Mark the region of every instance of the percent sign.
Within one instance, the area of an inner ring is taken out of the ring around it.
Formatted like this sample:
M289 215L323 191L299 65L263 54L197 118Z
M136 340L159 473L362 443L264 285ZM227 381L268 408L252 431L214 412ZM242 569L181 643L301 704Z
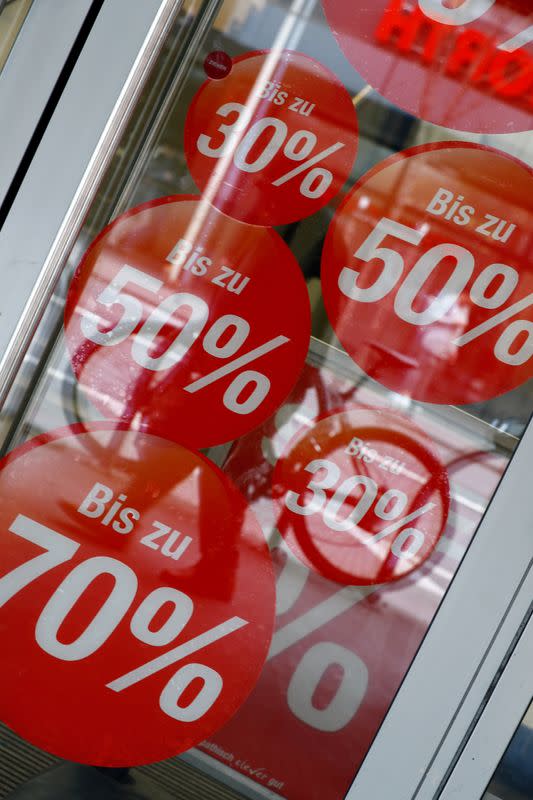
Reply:
M439 244L428 249L404 276L405 264L402 256L395 250L379 246L388 235L404 243L416 246L421 244L426 234L424 230L409 227L389 218L382 218L353 255L367 264L375 258L383 260L384 268L376 280L363 288L358 285L360 272L345 266L338 276L338 288L348 299L363 303L374 303L382 300L400 284L394 300L394 311L399 318L412 325L421 327L442 321L459 300L472 279L475 268L475 258L471 251L463 246L449 243ZM496 263L488 266L477 275L470 288L470 298L473 304L484 309L498 309L507 302L517 287L520 277L517 270L506 264ZM519 366L527 363L533 354L533 322L521 319L510 324L500 336L494 348L494 354L499 361L511 366ZM459 347L467 345L533 305L533 292L452 341ZM439 292L423 310L417 309L417 299L428 281L446 259L453 259L456 266ZM526 333L527 337L517 350L515 343Z
M209 304L200 297L189 292L178 292L168 296L153 309L131 341L131 357L142 368L155 372L170 370L178 365L203 333L202 345L204 353L214 358L226 361L224 365L184 386L184 391L193 394L236 372L240 372L224 392L223 403L228 410L239 415L247 415L258 409L270 391L271 383L267 376L254 370L239 371L244 367L289 342L288 337L280 335L249 351L234 358L250 334L250 323L242 317L234 314L226 314L218 318L204 333L209 317ZM122 344L136 329L144 315L143 303L138 299L121 291L128 283L156 293L163 287L163 281L125 264L96 299L99 303L108 307L118 304L122 306L123 315L112 329L101 330L100 326L106 327L106 321L87 309L79 309L82 316L81 329L87 339L100 346L110 347ZM168 324L178 327L174 321L175 314L182 323L178 333L163 353L156 356L151 355L157 338Z
M235 119L229 124L221 124L216 132L223 134L223 143L213 147L214 137L203 133L198 137L197 148L200 153L209 158L217 159L231 157L234 165L242 172L251 174L261 172L269 167L274 159L281 151L289 160L301 162L297 167L270 181L271 185L279 187L304 174L299 189L301 195L309 199L322 198L331 186L334 177L331 170L315 165L320 164L345 147L344 143L338 141L320 152L314 154L318 141L317 135L309 130L301 129L289 136L289 128L283 120L269 115L250 124L248 108L240 103L226 103L215 112L223 119L236 115Z

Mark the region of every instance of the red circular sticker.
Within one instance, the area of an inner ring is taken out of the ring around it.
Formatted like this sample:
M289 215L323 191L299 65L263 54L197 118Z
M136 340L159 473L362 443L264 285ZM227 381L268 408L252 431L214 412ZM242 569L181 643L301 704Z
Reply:
M380 164L356 185L336 214L327 236L322 258L322 284L327 312L334 330L351 357L367 374L394 390L422 401L450 404L474 403L499 395L525 382L533 373L533 269L528 245L533 219L529 200L533 192L533 172L522 163L496 151L465 143L442 143L409 150Z
M431 443L423 432L406 419L387 411L352 409L324 417L310 430L306 429L295 436L276 465L273 480L273 494L281 511L277 526L293 553L305 564L327 578L344 584L365 585L391 582L403 577L421 566L433 551L445 527L449 509L449 485L446 471L432 451Z
M307 289L296 259L276 231L246 225L228 218L207 203L190 197L169 197L146 203L124 214L107 227L86 252L70 286L65 312L66 339L76 377L96 407L106 415L197 449L238 438L270 416L290 392L305 361L310 337L310 311Z
M189 169L197 185L211 203L229 216L254 225L273 226L293 222L312 214L324 206L338 193L350 174L357 152L357 118L350 95L334 74L316 60L300 53L271 51L244 55L234 60L231 73L226 79L205 81L191 104L185 124L185 151Z
M147 434L114 429L109 422L85 428L76 426L36 438L3 461L0 468L1 526L0 628L2 639L0 714L3 721L38 747L70 760L101 766L129 766L166 759L193 746L227 722L253 688L266 658L273 626L275 594L270 556L259 524L230 480L210 462L176 444Z
M217 80L228 76L232 68L232 60L230 56L223 51L212 51L206 58L204 62L204 71L208 77Z
M373 4L365 0L322 0L326 17L346 57L368 82L388 99L416 116L447 127L476 132L501 133L529 130L532 126L533 96L533 30L530 0L374 0Z

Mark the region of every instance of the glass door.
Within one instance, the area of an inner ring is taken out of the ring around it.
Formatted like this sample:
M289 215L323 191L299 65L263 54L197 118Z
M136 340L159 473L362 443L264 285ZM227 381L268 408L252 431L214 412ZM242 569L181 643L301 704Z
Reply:
M59 0L55 4L43 0L0 0L0 106L2 110L2 137L0 151L0 218L3 222L63 89L96 14L97 3L86 0Z
M17 645L6 658L0 713L11 759L31 745L29 779L60 758L70 762L37 779L44 786L86 784L103 794L131 786L143 796L281 797L290 800L436 797L525 615L520 611L532 550L526 473L532 458L532 345L530 235L533 148L529 107L517 87L528 86L528 11L516 2L445 4L438 2L362 4L356 23L335 0L283 0L273 3L228 0L176 6L152 40L153 56L110 149L95 148L105 167L81 180L78 206L65 216L63 245L47 258L48 281L30 296L40 326L26 329L27 348L2 410L1 496L5 498L0 538L8 569L0 580L0 624ZM36 153L35 164L62 157L52 140ZM17 330L7 343L6 360L17 346ZM25 191L43 192L30 174Z

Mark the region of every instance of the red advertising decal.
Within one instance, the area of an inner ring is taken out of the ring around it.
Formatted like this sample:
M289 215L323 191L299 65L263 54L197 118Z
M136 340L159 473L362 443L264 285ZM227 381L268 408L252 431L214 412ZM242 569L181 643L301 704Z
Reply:
M0 711L2 720L30 742L63 758L96 765L112 766L133 765L164 759L188 749L227 721L248 695L260 674L271 637L274 613L274 583L270 557L259 523L229 479L206 459L175 444L147 434L113 429L109 422L86 429L79 426L39 437L4 460L0 468L2 575L0 579L0 628L2 640Z
M248 500L269 539L277 578L276 627L265 667L249 698L225 726L199 747L231 769L287 800L338 800L345 795L397 691L476 528L508 460L494 452L480 452L480 437L462 428L450 429L449 420L422 413L423 443L430 439L436 456L449 475L452 488L452 500L446 528L430 557L417 571L396 582L361 587L340 585L323 577L297 559L277 531L283 509L272 501L273 476L278 458L289 451L289 442L311 434L316 416L332 415L342 402L359 403L360 414L370 414L368 407L379 405L379 396L368 381L355 390L352 380L335 376L329 369L306 368L288 402L271 420L236 443L224 468ZM423 522L423 516L411 524L416 527Z
M77 379L101 413L197 449L238 438L272 414L294 385L307 353L310 334L310 308L305 282L295 258L276 231L247 225L227 217L203 201L188 197L169 197L147 203L124 214L107 227L89 248L70 285L65 312L65 332L72 363Z
M322 0L326 17L346 57L368 82L388 99L416 116L447 127L483 133L506 133L529 130L532 126L533 95L533 19L530 0L375 0L371 4L365 0Z
M384 411L346 410L321 419L309 430L299 434L289 445L277 464L273 480L273 493L280 507L278 529L294 554L305 564L331 580L346 584L369 585L397 580L416 569L429 557L445 527L449 506L449 488L446 472L434 454L426 435L401 416Z
M322 285L327 312L334 330L351 357L368 374L391 389L422 401L435 403L466 404L486 400L517 387L533 375L533 265L530 257L533 222L530 201L533 190L533 172L522 163L497 151L465 143L442 143L411 149L380 164L356 185L336 214L327 236L322 257Z
M315 212L327 204L338 192L350 174L357 152L357 119L350 95L333 73L311 57L295 52L275 51L246 54L234 60L232 70L226 78L216 74L210 61L206 69L210 79L203 84L190 106L185 127L185 151L189 169L197 185L209 201L229 216L254 225L271 226L294 222Z

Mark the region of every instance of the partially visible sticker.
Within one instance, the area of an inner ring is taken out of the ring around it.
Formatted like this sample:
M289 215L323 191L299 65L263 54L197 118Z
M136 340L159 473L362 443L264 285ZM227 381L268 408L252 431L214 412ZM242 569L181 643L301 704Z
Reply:
M431 623L507 465L508 458L492 448L490 442L463 426L450 426L448 418L411 406L418 423L420 442L434 449L435 456L448 473L452 493L447 525L434 550L422 566L399 581L365 586L347 586L326 579L297 559L277 530L283 504L272 502L272 477L276 461L285 454L291 438L311 432L317 417L334 415L336 409L349 407L369 411L385 400L372 381L362 381L356 386L350 377L336 375L327 367L306 367L288 401L267 423L236 442L223 468L248 500L270 541L277 582L276 628L265 667L248 700L222 729L198 746L229 769L257 783L259 791L268 790L289 800L336 800L345 797ZM422 517L412 523L413 528L424 522Z

